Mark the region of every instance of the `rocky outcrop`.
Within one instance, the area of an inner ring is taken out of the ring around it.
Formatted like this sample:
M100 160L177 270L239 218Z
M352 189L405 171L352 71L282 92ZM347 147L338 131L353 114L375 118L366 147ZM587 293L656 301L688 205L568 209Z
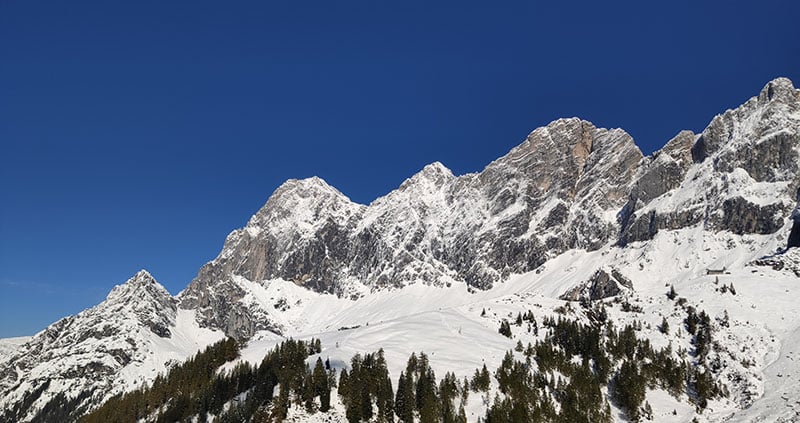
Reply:
M623 275L616 269L611 269L610 273L603 269L598 269L589 279L566 292L558 298L569 301L583 301L588 300L595 301L619 295L627 290L633 290L633 285L631 281Z
M787 249L796 247L800 247L800 188L798 188L796 196L797 200L797 204L795 208L791 213L792 227L789 237L787 241Z

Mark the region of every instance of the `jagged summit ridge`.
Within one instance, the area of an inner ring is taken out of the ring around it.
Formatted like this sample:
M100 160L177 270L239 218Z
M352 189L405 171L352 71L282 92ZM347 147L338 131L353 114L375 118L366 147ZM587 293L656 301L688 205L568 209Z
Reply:
M798 150L800 143L800 93L787 78L780 78L768 83L757 97L752 98L737 108L716 116L701 134L694 136L688 132L682 132L662 149L647 160L640 170L628 203L621 213L621 243L650 239L660 230L700 225L711 231L727 230L738 234L755 233L764 234L773 233L782 226L793 204L794 194L800 183L800 157Z
M171 298L171 294L146 270L142 269L124 283L116 286L111 290L106 299L106 302L143 302L143 299L151 299L157 302L161 302L165 298Z
M550 258L570 249L597 249L610 243L623 244L650 239L660 230L701 225L708 230L741 233L771 233L780 228L794 197L775 196L773 191L790 192L798 185L798 93L786 78L770 81L758 96L716 117L700 135L684 130L653 155L644 157L630 135L621 129L604 129L578 118L559 119L531 132L522 143L478 173L455 176L442 163L434 162L403 182L399 188L366 206L355 203L319 178L286 181L244 228L230 234L219 257L202 268L197 277L181 295L181 307L198 309L201 323L244 338L261 329L277 329L268 323L251 321L253 310L240 304L248 291L233 281L235 275L250 281L285 279L313 290L347 297L412 283L446 284L458 280L483 290L513 274L533 270Z

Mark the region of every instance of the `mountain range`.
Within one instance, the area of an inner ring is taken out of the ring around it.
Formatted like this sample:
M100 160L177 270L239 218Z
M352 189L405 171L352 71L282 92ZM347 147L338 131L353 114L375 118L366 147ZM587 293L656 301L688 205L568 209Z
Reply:
M658 421L736 421L800 419L800 316L800 305L791 299L800 292L800 256L790 238L800 182L800 93L787 78L777 78L740 106L716 116L700 134L683 130L652 155L644 156L630 135L621 129L604 129L577 118L559 119L530 133L522 143L478 172L457 176L438 161L426 166L391 192L367 205L356 203L318 177L282 183L244 227L229 234L218 256L202 267L184 290L173 297L144 269L111 291L103 303L54 323L31 338L0 341L0 406L20 420L30 420L55 396L81 397L80 406L89 411L114 395L151 382L159 374L216 341L230 336L244 345L241 360L257 361L270 348L286 337L322 339L323 356L342 369L354 353L385 349L392 378L399 374L410 351L429 350L433 369L464 377L484 363L496 367L504 353L529 334L508 338L497 333L497 324L523 310L545 317L572 301L624 302L640 312L613 308L608 317L619 325L636 320L644 322L641 333L655 345L691 349L692 337L680 330L665 334L655 328L665 318L675 329L683 325L674 305L664 295L670 284L691 304L712 316L718 348L702 363L731 394L712 402L702 413L690 405L690 397L674 399L654 388L647 395ZM482 416L487 404L475 399L468 407L470 422ZM578 310L575 319L589 319Z

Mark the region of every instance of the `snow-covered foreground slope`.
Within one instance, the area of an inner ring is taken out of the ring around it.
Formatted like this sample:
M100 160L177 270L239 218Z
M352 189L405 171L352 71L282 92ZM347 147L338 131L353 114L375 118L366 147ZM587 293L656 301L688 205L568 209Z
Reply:
M676 357L692 359L688 354L679 354L679 349L692 351L691 336L685 331L683 309L665 295L671 285L691 305L712 317L714 350L707 359L714 364L714 377L730 390L729 398L711 401L704 413L698 415L686 396L678 400L659 390L648 391L647 400L653 406L655 421L685 422L697 417L699 421L793 421L800 411L800 318L800 281L794 272L747 264L776 250L783 236L740 236L728 233L712 235L698 229L660 232L651 242L621 248L612 246L593 252L572 250L552 260L536 272L517 275L490 290L470 293L464 284L453 283L450 287L434 287L420 283L389 291L380 291L356 300L342 300L332 296L316 294L312 302L307 291L285 281L269 281L266 286L275 287L270 299L294 305L284 312L293 329L286 335L302 339L319 338L323 344L322 359L329 358L334 367L345 368L354 354L372 352L383 347L394 384L411 352L426 352L438 377L452 371L460 378L470 376L485 363L490 370L499 366L505 352L513 349L518 340L525 344L538 338L522 329L515 329L512 340L497 333L500 321L531 310L538 320L558 315L554 310L567 303L557 298L572 286L589 279L598 268L614 268L633 281L634 291L620 296L642 312L626 312L611 298L604 300L609 306L609 317L618 327L638 320L643 324L638 336L648 338L657 349L672 344ZM283 338L263 331L243 350L242 359L255 363ZM485 414L485 403L477 393L467 408L471 422ZM588 321L576 302L566 316ZM666 335L656 329L665 317L673 329ZM707 269L727 269L721 275L707 275ZM792 261L800 257L793 249L784 259ZM625 420L620 411L615 412L617 420ZM732 283L736 293L727 290Z

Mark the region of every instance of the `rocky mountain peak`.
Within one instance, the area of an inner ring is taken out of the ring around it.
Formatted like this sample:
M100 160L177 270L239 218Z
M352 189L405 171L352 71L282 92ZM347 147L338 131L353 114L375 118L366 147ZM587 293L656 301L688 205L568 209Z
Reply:
M169 336L168 327L174 324L175 314L177 309L176 302L169 292L146 270L141 270L123 284L115 286L108 295L105 301L94 308L97 315L113 314L119 316L125 315L130 318L134 318L151 329L155 333L163 338Z
M317 176L304 179L290 179L277 188L269 198L266 203L251 219L247 226L253 228L263 228L269 226L274 226L281 221L289 223L299 220L308 224L312 224L321 220L326 220L326 215L343 213L348 215L363 207L352 202L349 198Z
M443 185L445 182L454 178L452 171L439 162L437 161L427 165L421 170L410 178L406 179L400 186L400 190L406 189L410 186L416 185L422 183L431 183L435 185Z
M129 383L138 383L142 380L130 380L130 373L147 366L163 366L154 355L153 348L170 343L176 326L177 306L175 299L145 270L141 270L124 283L114 287L103 302L76 315L63 318L37 334L21 347L5 362L0 362L0 391L6 395L0 401L0 408L25 396L32 389L41 389L45 391L32 410L59 392L73 397L86 390L97 390L86 401L100 401L106 396L122 390L125 386L118 382L127 375ZM181 350L179 346L163 354L168 357ZM49 383L53 380L59 380L58 385Z
M762 103L773 101L775 101L787 104L796 103L800 100L800 91L797 90L790 79L783 77L779 77L767 83L758 95L758 101Z
M592 134L596 127L590 122L574 117L572 118L564 118L553 121L546 126L535 130L529 135L523 145L525 149L534 151L549 150L573 161L576 165L576 169L582 169L593 148L593 139Z
M111 290L106 299L106 303L134 302L150 300L155 300L160 302L171 297L170 293L146 270L142 269L124 283L116 286Z
M327 198L331 197L344 199L349 201L345 195L330 185L324 180L316 176L302 179L289 179L278 187L273 193L265 206L280 204L289 201L296 201L305 199L322 198Z

